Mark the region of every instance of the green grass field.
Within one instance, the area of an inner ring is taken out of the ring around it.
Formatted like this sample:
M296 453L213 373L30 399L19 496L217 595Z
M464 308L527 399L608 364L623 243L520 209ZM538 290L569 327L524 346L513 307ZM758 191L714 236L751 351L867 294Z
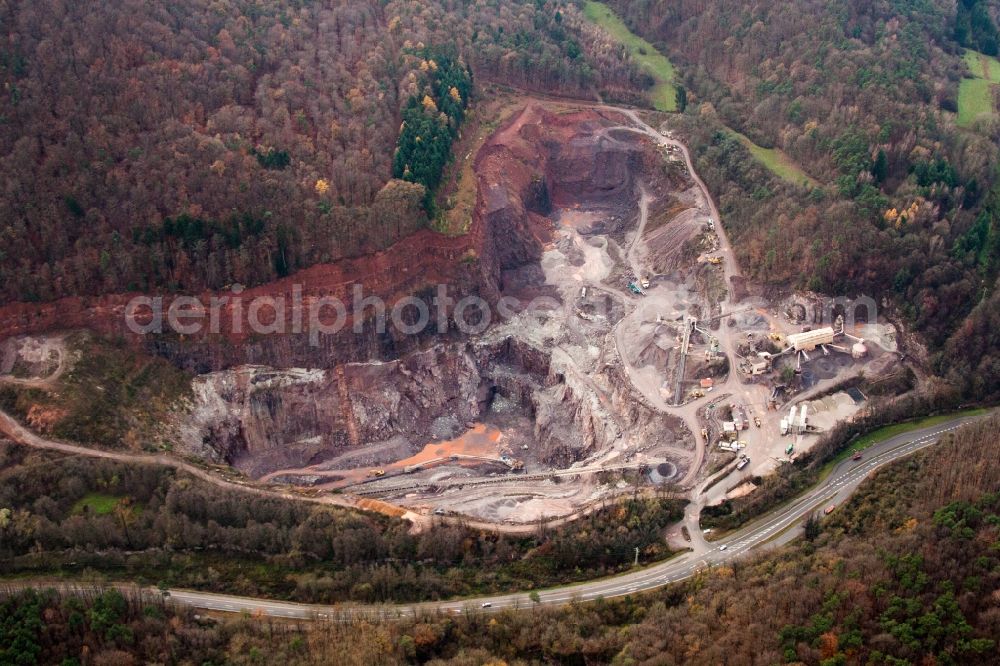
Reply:
M993 87L1000 83L1000 62L996 58L969 50L965 54L964 59L973 77L963 79L960 84L958 104L959 108L957 124L962 127L971 126L978 118L995 113L993 98Z
M755 158L768 169L782 179L793 184L808 187L818 187L819 183L805 172L800 166L781 150L764 148L754 143L747 137L738 132L731 130L748 149Z
M110 514L114 509L120 498L114 496L97 493L89 493L74 504L72 511L74 514L83 513L86 509L95 514L102 515Z
M986 414L989 410L985 409L972 409L954 413L941 415L895 424L881 428L859 438L851 445L823 466L821 473L821 478L828 476L836 465L859 451L863 451L878 443L902 434L944 423L957 417L973 416Z
M616 40L626 46L630 54L641 67L652 76L656 83L650 93L651 100L658 111L677 112L676 89L673 84L677 73L671 62L650 43L632 32L612 10L602 3L590 0L585 5L584 12L588 19L605 29Z
M655 108L660 111L677 112L676 88L673 84L676 76L676 70L670 61L650 43L632 32L612 10L602 3L591 0L585 4L584 13L588 19L603 28L616 40L626 46L632 56L641 67L653 77L656 83L650 93ZM804 172L793 160L780 150L761 147L742 134L734 132L747 147L757 160L779 177L793 184L814 187L820 184Z

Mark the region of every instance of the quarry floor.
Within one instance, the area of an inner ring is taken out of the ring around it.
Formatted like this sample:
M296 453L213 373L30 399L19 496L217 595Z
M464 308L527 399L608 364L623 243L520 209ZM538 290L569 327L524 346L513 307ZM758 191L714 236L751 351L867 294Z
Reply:
M635 133L661 146L664 159L682 164L690 179L689 187L675 193L681 209L666 226L676 246L703 233L708 246L696 259L664 275L652 269L657 250L646 229L654 196L642 182L628 233L619 238L596 231L615 210L581 203L556 207L550 215L555 234L540 263L544 287L554 291L560 304L541 319L526 313L489 332L496 337L513 336L550 349L562 373L576 377L599 401L606 402L608 419L618 419L605 367L618 366L626 379L626 397L672 418L675 444L648 445L641 430L619 424L616 442L561 470L534 459L530 419L504 419L502 414L492 414L457 438L432 442L415 455L383 465L376 470L346 467L334 459L313 467L275 472L263 480L305 474L315 475L319 488L376 497L424 515L469 517L486 523L513 526L578 514L626 492L651 485L650 469L673 472L653 477L653 484L667 484L675 494L693 494L699 507L753 491L744 480L769 473L788 458L786 447L792 443L796 455L809 450L817 436L781 437L779 422L787 411L768 410L771 391L766 383L749 381L736 371L726 372L702 398L692 398L687 390L683 404L673 405L680 323L688 312L711 313L721 321L713 332L725 357L735 360L738 346L748 332L786 335L800 330L765 301L735 297L732 286L740 280L739 269L716 206L695 172L685 146L649 126L633 111L606 108L607 113L618 114L622 124L604 129L604 134ZM736 471L735 455L711 446L701 429L717 427L709 407L740 403L761 424L738 435L751 464ZM853 401L831 398L811 409L825 428L853 415L859 407ZM795 403L823 393L860 368L846 355ZM727 466L731 473L705 493L697 487L702 478ZM524 472L514 473L499 461L503 454L523 460ZM708 340L693 340L689 360L707 356ZM721 298L713 299L703 285L713 279L724 286ZM674 362L650 362L650 349L662 348ZM637 295L627 287L645 278L650 284ZM690 360L683 384L696 382ZM521 126L517 121L505 131L512 136ZM721 257L721 266L711 266L709 256ZM407 473L409 466L423 462L421 470Z
M464 432L414 445L401 439L373 443L314 464L271 470L255 481L275 488L298 486L341 503L408 515L420 526L430 521L455 519L512 531L531 529L537 522L569 519L623 494L662 485L672 494L692 499L686 518L693 551L707 548L697 523L701 507L752 491L747 479L769 473L789 457L810 449L817 435L781 436L779 424L789 408L769 409L772 389L764 379L747 378L733 368L747 334L784 336L801 330L772 303L734 292L742 277L716 205L695 171L685 145L647 124L634 110L595 107L614 122L595 130L588 141L622 141L627 135L653 144L684 177L685 185L673 191L638 177L632 203L557 202L549 216L553 235L538 264L508 276L509 295L551 297L543 308L526 308L480 335L486 342L513 338L550 354L551 373L563 379L567 389L551 400L566 399L566 391L604 419L602 444L566 466L553 466L537 450L537 427L531 416L498 399L479 421L462 424ZM807 400L818 427L827 428L853 415L860 406L841 393L825 395L847 376L884 367L892 355L878 353L858 362L848 356L823 357L812 387L790 400L795 406ZM57 336L9 343L0 356L0 382L40 388L52 387L64 370L66 353ZM676 377L683 322L688 315L714 320L710 332L731 369L713 375L713 386L700 395L692 390L712 366L707 335L693 335L684 376ZM743 405L751 424L738 436L751 463L736 471L736 455L717 448L718 412L731 403ZM501 131L513 138L523 126L518 119ZM664 198L670 196L669 219L663 224ZM706 479L720 474L725 478L707 488ZM675 405L678 385L682 399Z

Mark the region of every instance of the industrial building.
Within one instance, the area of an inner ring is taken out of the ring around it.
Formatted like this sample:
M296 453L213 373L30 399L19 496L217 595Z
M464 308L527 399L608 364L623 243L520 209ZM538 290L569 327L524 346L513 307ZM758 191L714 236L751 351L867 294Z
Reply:
M742 405L734 405L732 409L733 421L737 431L741 431L749 429L749 421L747 417L745 409Z
M789 344L795 352L806 351L812 351L822 345L828 345L833 343L835 335L834 329L830 327L789 335L787 339Z
M798 406L791 406L788 417L781 420L780 427L782 435L791 434L800 435L809 432L808 419L808 410L806 402Z
M807 403L802 403L797 411L795 406L791 407L788 423L790 431L794 434L805 434L808 430L808 424Z

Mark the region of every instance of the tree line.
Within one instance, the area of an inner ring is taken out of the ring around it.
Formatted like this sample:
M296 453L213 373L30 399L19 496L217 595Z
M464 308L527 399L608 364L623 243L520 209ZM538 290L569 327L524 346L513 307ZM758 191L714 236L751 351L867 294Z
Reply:
M595 34L574 5L561 0L463 3L356 0L207 4L193 0L102 5L91 10L53 0L16 0L0 6L0 87L4 110L0 124L0 172L6 185L0 231L0 302L53 300L64 296L142 290L196 291L235 283L262 284L309 265L377 251L427 224L427 215L414 216L393 181L393 154L410 101L426 84L418 53L431 46L452 45L454 60L466 62L482 81L571 95L593 95L594 89L631 89L640 78L626 54ZM434 149L411 167L425 170L417 181L435 181L448 147L431 140ZM162 232L167 220L202 220L202 231L183 240ZM460 88L461 105L443 91L432 91L434 100L451 119L469 102L469 90ZM262 222L257 232L235 234L233 220Z
M482 663L745 664L993 664L1000 627L994 596L1000 581L1000 558L994 545L1000 513L1000 469L993 463L1000 436L996 417L950 435L940 445L881 470L831 515L817 518L812 537L752 558L704 570L691 579L644 594L585 603L488 613L474 609L462 615L430 613L384 621L296 623L261 617L205 619L156 599L108 592L73 595L0 589L0 659L52 663L92 656L94 663L143 663L184 659L192 663L385 664L428 663L457 666Z
M426 47L415 55L420 59L420 67L424 80L420 92L409 97L402 113L402 123L393 163L393 174L395 178L420 184L426 189L425 206L429 215L433 216L434 194L441 182L445 166L452 158L452 143L458 134L472 93L472 77L467 67L452 50Z
M0 451L0 561L8 574L96 571L111 577L243 594L260 594L311 602L360 601L413 601L532 588L605 575L630 568L637 547L645 563L670 556L661 532L682 516L682 502L661 498L636 497L608 505L573 523L523 536L505 536L444 523L414 536L406 521L363 512L222 490L168 469L31 453L6 443Z
M982 47L996 27L985 3L912 0L884 3L854 1L833 5L815 0L738 3L709 1L664 3L647 0L612 0L611 4L636 32L653 42L679 64L689 107L676 123L692 145L700 171L719 201L742 265L751 278L762 282L841 295L867 294L893 303L887 313L929 343L932 369L978 399L1000 395L996 369L1000 346L988 326L996 306L1000 217L997 206L1000 124L986 120L970 130L956 126L958 88L967 68L961 57L963 46ZM763 168L727 128L737 129L761 146L781 149L819 183L787 183ZM960 28L975 15L976 35Z

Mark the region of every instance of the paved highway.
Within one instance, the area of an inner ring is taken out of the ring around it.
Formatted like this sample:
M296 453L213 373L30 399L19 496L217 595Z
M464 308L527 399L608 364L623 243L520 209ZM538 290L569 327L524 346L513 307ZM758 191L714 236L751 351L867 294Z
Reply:
M697 555L687 553L655 565L617 576L538 592L539 604L549 605L616 597L649 590L688 578L704 568L725 563L748 554L788 543L799 536L803 519L832 504L839 505L876 469L936 443L941 436L981 417L959 417L943 424L892 437L866 450L861 461L846 460L837 465L830 475L811 491L711 545L710 551ZM364 617L390 618L432 612L460 613L469 611L488 612L514 608L529 608L535 604L526 593L520 593L454 601L399 605L370 606L352 605L322 606L182 590L169 590L172 602L200 609L284 618L334 620ZM56 584L57 587L91 587ZM37 588L45 584L30 583Z

